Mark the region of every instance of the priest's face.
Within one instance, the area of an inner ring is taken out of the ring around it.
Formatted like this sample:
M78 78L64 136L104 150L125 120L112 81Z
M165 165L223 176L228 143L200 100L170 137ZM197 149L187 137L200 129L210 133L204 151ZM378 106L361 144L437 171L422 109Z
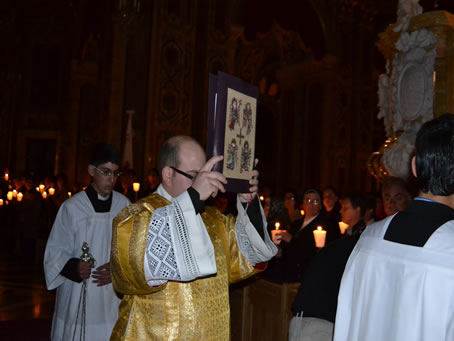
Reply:
M108 196L112 192L118 177L119 173L119 166L110 162L101 164L96 167L92 165L88 165L88 171L92 178L92 185L96 192L102 196Z
M206 157L202 148L196 143L192 141L185 141L180 144L178 159L180 160L177 169L195 178L200 170L206 162ZM172 174L169 183L166 187L167 192L173 197L176 197L188 189L192 184L193 180L176 171L172 170Z

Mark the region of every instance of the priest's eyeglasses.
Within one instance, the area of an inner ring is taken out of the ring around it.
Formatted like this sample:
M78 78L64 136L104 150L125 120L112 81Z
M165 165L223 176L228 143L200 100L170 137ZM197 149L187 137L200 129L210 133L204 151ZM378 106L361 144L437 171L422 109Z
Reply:
M176 172L182 175L191 180L195 180L193 179L197 176L196 175L192 175L187 173L172 166L169 167L174 170Z
M115 177L120 177L122 173L118 170L117 171L113 171L109 169L100 169L96 167L94 167L100 174L106 177L114 176Z

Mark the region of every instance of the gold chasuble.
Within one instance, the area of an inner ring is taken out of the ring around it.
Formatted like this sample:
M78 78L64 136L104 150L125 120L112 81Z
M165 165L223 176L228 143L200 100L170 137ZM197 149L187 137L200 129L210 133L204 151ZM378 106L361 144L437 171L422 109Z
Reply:
M206 207L202 218L214 248L217 273L213 275L186 282L169 281L160 286L150 287L146 281L144 271L144 261L149 225L154 210L171 203L158 194L154 194L126 208L114 219L113 230L111 260L112 281L116 291L125 294L119 308L119 318L112 333L111 340L194 340L202 341L215 340L230 340L229 284L246 278L256 273L253 266L241 253L238 247L235 232L235 217L222 215L217 209Z

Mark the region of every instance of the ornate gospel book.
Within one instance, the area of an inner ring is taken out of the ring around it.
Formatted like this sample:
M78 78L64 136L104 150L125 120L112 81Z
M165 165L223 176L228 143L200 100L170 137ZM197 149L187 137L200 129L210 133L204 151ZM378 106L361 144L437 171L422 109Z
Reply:
M229 182L225 187L227 191L245 193L249 192L249 182L254 165L256 125L257 101L259 92L258 88L240 79L219 71L217 75L209 74L209 81L207 147L207 158L217 155L224 155L223 161L215 165L214 170L222 172Z

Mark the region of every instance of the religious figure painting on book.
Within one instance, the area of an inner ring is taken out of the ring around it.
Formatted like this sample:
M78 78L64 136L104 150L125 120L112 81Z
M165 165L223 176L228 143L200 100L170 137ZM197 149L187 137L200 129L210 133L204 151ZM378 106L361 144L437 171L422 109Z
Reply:
M255 125L256 119L257 99L237 91L228 87L227 96L227 119L225 132L224 149L224 156L225 156L223 173L226 177L246 180L249 179L249 173L253 168L253 158L255 147Z

